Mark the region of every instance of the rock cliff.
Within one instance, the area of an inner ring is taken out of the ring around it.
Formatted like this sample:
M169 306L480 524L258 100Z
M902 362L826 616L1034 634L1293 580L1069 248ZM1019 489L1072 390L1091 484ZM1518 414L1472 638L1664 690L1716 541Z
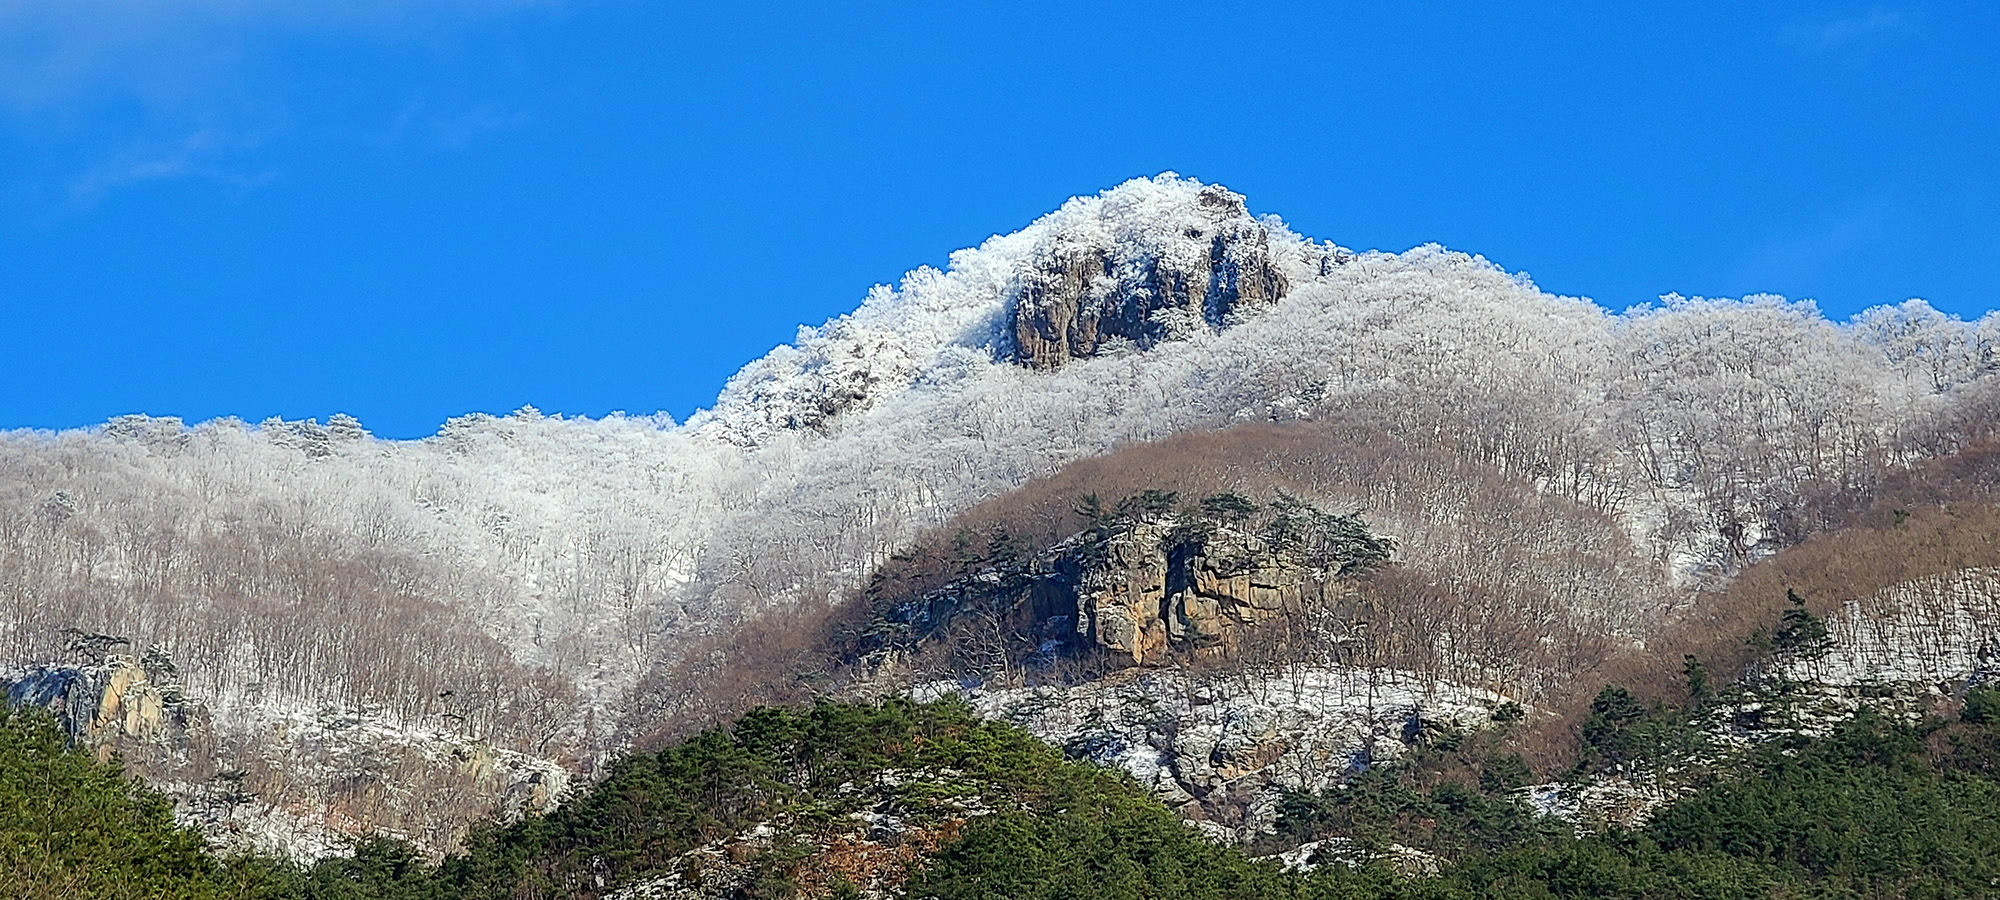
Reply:
M1185 512L1131 512L1112 516L1040 553L991 566L889 609L885 624L903 629L905 643L878 655L878 671L894 676L898 648L923 668L926 648L950 648L959 666L952 679L919 684L912 690L922 699L961 693L984 715L1016 724L1078 756L1125 769L1163 800L1219 838L1239 841L1270 830L1285 790L1319 790L1377 759L1391 759L1435 721L1482 728L1509 699L1498 694L1391 669L1357 665L1345 646L1359 633L1345 615L1355 595L1353 582L1341 575L1386 557L1393 547L1350 516L1329 515L1286 497L1260 526ZM1007 648L1034 648L1021 659Z
M936 684L919 688L920 698L959 692L985 716L1013 723L1079 757L1126 770L1164 802L1220 840L1245 841L1270 831L1277 821L1279 801L1288 790L1323 791L1362 768L1400 756L1434 726L1473 730L1487 726L1510 700L1492 692L1385 669L1298 666L1278 672L1194 671L1178 667L1127 671L1081 684L1014 688Z
M103 760L118 754L130 771L174 799L176 818L222 847L280 853L304 860L350 851L354 839L382 831L407 839L421 849L438 853L456 846L468 825L495 813L505 817L554 808L573 780L570 772L552 760L502 748L450 728L400 722L379 713L338 709L273 711L254 707L216 709L184 692L175 663L155 651L140 657L102 652L115 644L100 640L67 662L0 671L0 693L11 706L46 709L76 745L91 749Z
M184 698L173 664L163 656L149 656L143 661L130 655L116 654L69 664L34 666L0 673L0 687L10 705L38 707L52 713L74 742L98 749L102 755L134 749L136 745L186 746L206 735L208 720L205 708Z
M1168 517L1085 531L1017 564L990 567L886 610L886 624L908 636L910 650L977 619L1011 633L1014 646L1033 648L1038 659L1099 655L1116 666L1158 667L1177 661L1231 659L1243 650L1249 634L1286 616L1326 612L1349 588L1313 566L1297 551L1274 547L1264 538L1217 523Z
M1161 247L1129 248L1057 238L1039 250L1030 269L1021 276L1010 316L1017 363L1041 370L1056 369L1071 359L1087 358L1120 341L1141 350L1199 327L1220 328L1238 308L1272 304L1286 294L1291 284L1273 255L1271 231L1247 212L1243 196L1211 184L1197 192L1193 217Z
M1047 375L1075 360L1156 345L1245 323L1309 286L1327 281L1356 256L1331 244L1306 241L1275 217L1251 215L1241 194L1167 173L1070 202L1021 231L991 238L979 248L954 254L946 271L924 267L911 272L898 285L873 288L860 308L820 325L801 328L795 341L748 365L729 380L713 407L691 416L687 429L741 447L763 446L784 432L834 434L895 396L926 394L970 374L996 375L1019 366Z
M1075 609L1076 637L1140 666L1162 666L1178 651L1209 657L1227 656L1240 648L1244 634L1311 599L1320 600L1331 585L1309 582L1302 567L1257 537L1218 527L1192 538L1181 534L1177 523L1145 523L1094 544L1083 540L1053 560L1053 565L1036 581L1036 590L1047 596L1041 606Z

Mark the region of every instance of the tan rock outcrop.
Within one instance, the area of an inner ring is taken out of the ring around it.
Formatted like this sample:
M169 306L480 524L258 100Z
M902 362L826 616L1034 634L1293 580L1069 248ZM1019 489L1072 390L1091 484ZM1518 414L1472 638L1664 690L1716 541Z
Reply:
M144 741L154 740L161 735L166 725L166 705L160 688L149 679L146 669L131 657L116 656L109 659L96 713L90 725L90 732L93 738L106 739L121 736Z
M1270 621L1324 588L1309 581L1304 570L1256 537L1217 527L1195 540L1176 538L1171 523L1144 523L1106 541L1100 562L1076 568L1073 587L1078 635L1142 667L1166 664L1177 651L1226 656L1237 651L1246 628Z
M0 689L9 705L42 707L52 713L74 741L118 750L136 744L179 741L190 728L201 729L202 712L179 701L179 686L169 662L145 662L128 655L114 654L88 664L40 666L0 674Z
M936 650L961 669L1012 679L1020 670L1067 660L1152 668L1191 661L1236 659L1246 652L1301 650L1298 629L1275 633L1266 626L1288 621L1327 639L1318 651L1327 651L1344 625L1338 620L1355 582L1340 576L1351 566L1379 558L1380 546L1360 547L1352 560L1286 532L1282 549L1248 532L1205 517L1159 513L1135 518L1123 513L1031 557L1008 559L886 608L871 632L879 643L859 653L876 668L902 665L911 655Z

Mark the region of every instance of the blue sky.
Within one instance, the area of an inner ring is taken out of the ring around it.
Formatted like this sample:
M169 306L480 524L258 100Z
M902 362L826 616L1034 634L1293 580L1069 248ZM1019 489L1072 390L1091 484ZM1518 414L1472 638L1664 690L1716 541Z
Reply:
M2000 12L1991 4L1653 4L1429 5L1414 13L1383 4L715 4L722 9L619 0L0 0L0 427L74 428L130 411L188 418L355 415L380 435L412 438L465 411L691 412L741 364L859 302L870 285L1027 222L1071 196L1168 169L1230 186L1304 233L1353 247L1400 250L1433 240L1529 273L1545 288L1619 308L1666 293L1811 297L1836 316L1915 295L1970 318L2000 301Z

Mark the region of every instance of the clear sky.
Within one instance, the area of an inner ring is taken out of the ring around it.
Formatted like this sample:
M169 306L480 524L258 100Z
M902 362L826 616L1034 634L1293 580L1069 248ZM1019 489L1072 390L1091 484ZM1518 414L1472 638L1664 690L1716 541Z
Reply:
M1167 169L1227 185L1308 235L1367 250L1439 242L1529 273L1543 288L1621 308L1665 293L1813 297L1833 316L1917 295L1969 318L2000 301L2000 4L1472 4L1038 3L688 3L622 0L0 0L0 427L77 427L130 411L188 418L355 415L380 435L413 438L466 411L687 413L711 400L728 374L795 332L857 306L870 285L1027 223L1068 197Z

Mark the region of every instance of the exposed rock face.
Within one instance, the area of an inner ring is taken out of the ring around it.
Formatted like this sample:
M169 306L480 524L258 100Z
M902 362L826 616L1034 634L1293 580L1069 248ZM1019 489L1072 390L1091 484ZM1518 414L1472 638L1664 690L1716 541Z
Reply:
M1912 580L1842 604L1840 611L1827 617L1828 643L1824 653L1799 655L1777 662L1784 677L1842 688L1860 688L1863 694L1885 686L1916 685L1926 692L2000 669L2000 569L1972 568Z
M383 715L334 709L273 715L267 710L215 709L185 695L172 662L159 654L140 658L117 654L75 664L34 666L0 673L0 695L9 705L47 709L76 745L94 750L100 759L122 755L127 769L175 800L176 818L224 849L280 853L304 860L348 852L355 839L381 830L411 840L418 848L438 853L455 847L470 824L496 813L505 818L554 809L572 782L571 773L552 760L501 748L446 728L400 722Z
M1125 665L1155 667L1183 659L1233 658L1252 629L1305 607L1318 607L1347 588L1338 582L1314 578L1298 561L1254 536L1211 523L1188 523L1168 518L1136 523L1108 534L1085 531L1008 571L989 570L951 584L889 612L889 619L910 626L919 641L975 609L1011 619L1011 626L1038 647L1104 653Z
M1961 702L1968 687L2000 682L2000 568L1967 568L1913 579L1845 602L1824 620L1825 641L1786 649L1755 663L1732 688L1727 700L1706 711L1700 743L1682 756L1627 762L1615 773L1529 786L1521 798L1539 813L1569 822L1581 833L1642 827L1657 810L1699 789L1708 775L1745 764L1745 757L1759 746L1805 737L1825 738L1865 709L1893 720L1915 723L1938 712L1938 704Z
M377 831L395 834L434 854L455 848L469 825L495 814L506 820L527 812L548 812L562 799L573 778L555 761L502 748L438 723L413 723L379 712L326 708L267 717L256 730L226 730L216 771L207 780L173 788L181 820L200 829L212 842L225 848L277 852L304 859L347 852L355 840Z
M982 808L948 815L944 820L919 826L908 821L910 809L886 800L880 807L900 809L901 815L871 809L851 814L843 821L809 838L810 863L793 875L808 887L804 896L830 896L829 885L842 882L858 887L863 898L892 898L906 896L904 883L921 854L930 853L959 836L968 819L991 812ZM765 822L732 837L712 842L681 854L669 867L668 874L617 889L606 895L607 900L729 900L756 895L753 888L761 858L772 851L779 829ZM786 831L796 830L794 821L780 821Z
M1278 817L1278 802L1286 790L1320 791L1368 764L1396 758L1431 727L1484 728L1507 699L1497 694L1396 671L1302 667L1263 676L1242 671L1203 674L1172 667L1127 671L1081 685L966 690L952 683L919 688L918 697L963 692L983 715L1016 724L1075 755L1125 769L1163 801L1219 837L1242 840L1270 831Z
M1219 840L1243 840L1272 829L1284 791L1322 789L1373 761L1390 758L1437 726L1483 727L1509 699L1494 693L1407 672L1357 667L1340 647L1356 637L1346 620L1352 588L1338 575L1387 554L1387 543L1367 534L1358 519L1325 515L1300 504L1255 535L1207 514L1128 510L1122 502L1118 513L1036 555L995 565L889 610L884 624L905 626L918 648L1029 644L1036 654L1003 672L987 646L953 657L978 675L911 687L918 700L963 693L984 716L1009 721L1075 755L1124 769ZM1051 665L1067 657L1111 663L1114 672L1077 683L1076 672L1103 672L1091 664L1072 669ZM1051 663L1043 686L1018 686L1040 661ZM885 654L878 672L895 673L893 654ZM1337 536L1349 543L1302 537L1307 533Z
M1256 537L1217 527L1197 541L1177 540L1173 523L1143 523L1104 542L1100 549L1081 545L1058 557L1037 586L1047 605L1073 607L1078 636L1139 666L1164 665L1176 649L1226 656L1237 649L1247 628L1270 620L1305 600L1309 587L1304 571Z
M843 883L869 898L904 897L907 880L923 857L959 838L968 822L1020 801L1010 792L996 789L979 774L947 767L884 768L816 796L814 821L786 811L730 836L688 850L666 865L662 875L622 886L607 885L600 875L598 888L612 887L605 900L730 900L761 895L753 885L760 870L768 872L775 852L803 863L788 870L803 897L844 896L834 887Z
M50 711L74 741L108 752L136 743L185 743L191 730L201 731L207 718L200 706L184 701L170 664L152 660L144 662L127 655L112 655L99 664L31 667L0 676L9 705L32 706Z
M1554 782L1530 786L1520 794L1523 802L1540 814L1570 822L1581 834L1612 828L1634 830L1643 827L1655 811L1674 800L1688 785L1667 785L1657 773L1646 772L1630 777L1615 775L1594 777L1580 782Z
M1332 837L1308 842L1290 850L1258 858L1274 862L1289 872L1312 872L1325 865L1342 865L1355 868L1371 863L1383 864L1404 877L1430 877L1440 873L1440 858L1433 853L1394 842L1379 850L1373 850L1348 838Z
M1070 359L1088 358L1113 342L1121 340L1142 349L1202 327L1220 327L1239 306L1267 305L1283 297L1291 285L1272 254L1270 231L1247 213L1242 196L1211 184L1198 191L1195 218L1164 246L1129 248L1059 240L1042 249L1032 270L1022 275L1012 309L1012 333L1017 363L1041 370L1056 369Z
M947 270L919 267L894 286L878 285L857 310L817 326L801 328L795 341L751 363L730 379L713 408L693 414L687 430L743 447L757 447L784 432L839 432L845 423L876 409L883 399L917 388L920 393L1012 363L1047 373L1070 361L1124 349L1139 349L1232 324L1333 273L1353 255L1333 245L1306 241L1272 217L1252 217L1240 194L1166 173L1072 201L1017 233L992 237L977 250L954 255Z

